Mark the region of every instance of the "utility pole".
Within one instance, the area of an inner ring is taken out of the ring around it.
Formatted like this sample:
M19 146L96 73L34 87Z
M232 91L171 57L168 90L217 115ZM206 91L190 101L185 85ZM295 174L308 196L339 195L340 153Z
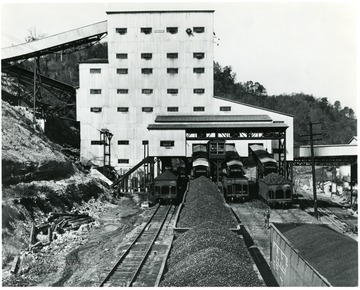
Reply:
M309 123L310 133L310 137L311 155L311 160L312 172L313 188L314 206L314 214L316 218L317 220L318 218L317 199L316 187L316 183L315 166L314 150L313 145L313 127L312 129L313 123L311 122Z
M310 134L307 135L301 134L300 137L310 137L310 143L311 157L312 177L313 189L314 209L314 214L316 219L318 219L319 218L317 204L316 181L315 166L314 147L314 141L318 141L322 140L322 138L314 139L314 136L320 136L323 134L319 133L314 133L313 130L313 125L320 124L322 123L320 122L314 123L310 121L309 124L309 128Z
M35 113L36 105L36 92L37 88L36 84L37 80L36 78L37 74L37 64L36 57L34 57L34 78L33 95L33 124L35 127L36 121Z

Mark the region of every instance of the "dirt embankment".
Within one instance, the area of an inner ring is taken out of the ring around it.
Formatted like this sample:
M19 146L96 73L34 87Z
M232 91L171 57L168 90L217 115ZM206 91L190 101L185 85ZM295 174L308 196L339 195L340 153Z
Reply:
M124 233L128 233L143 222L142 214L146 217L148 211L140 209L136 201L131 198L114 199L110 190L106 184L79 165L75 164L61 152L62 147L49 141L47 137L38 129L33 128L31 116L24 108L13 107L2 101L2 248L3 286L26 286L97 285L99 278L93 274L98 272L98 265L106 264L113 262L103 257L106 251L116 251L120 242L125 239ZM73 211L88 214L96 221L78 229L67 229L62 233L57 232L53 233L53 241L49 243L46 235L38 233L35 240L41 244L36 248L29 248L31 224L38 225L47 221L49 212L68 212ZM19 269L17 274L10 274L11 264L16 256L20 257Z

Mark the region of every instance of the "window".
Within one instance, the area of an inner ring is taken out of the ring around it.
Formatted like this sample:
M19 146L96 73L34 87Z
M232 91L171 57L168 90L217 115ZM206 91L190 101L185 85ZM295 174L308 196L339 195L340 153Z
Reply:
M142 89L142 94L152 94L153 93L153 89Z
M101 107L92 107L91 106L90 111L95 113L99 113L103 110L102 109Z
M151 34L152 30L152 28L148 27L145 27L141 28L141 33L147 34Z
M117 31L115 32L121 35L123 35L127 33L127 28L116 28L115 30Z
M125 113L129 111L129 108L127 107L117 107L117 111L120 112L124 112Z
M101 91L103 90L99 89L90 89L90 94L101 94Z
M193 110L194 112L205 111L205 107L193 107Z
M153 70L152 68L142 68L141 70L142 74L152 74Z
M197 88L193 90L193 93L198 94L204 94L205 93L205 89L199 88Z
M117 70L117 74L128 74L128 69L126 68L118 68Z
M128 164L129 163L129 159L118 159L118 163L121 164Z
M202 59L204 58L205 54L206 53L200 52L194 52L193 54L193 58Z
M128 94L128 91L130 90L126 89L117 89L117 94Z
M205 29L205 27L193 27L193 31L196 33L204 33Z
M116 56L117 59L127 59L128 58L128 54L126 53L117 53Z
M178 27L167 27L166 30L166 32L173 34L179 33L178 32Z
M90 74L101 74L101 69L99 68L90 68Z
M144 59L148 60L152 59L152 53L141 53L141 58Z
M142 140L142 145L148 145L149 143L149 141L147 140Z
M129 145L129 140L118 140L118 145Z
M167 93L170 94L178 94L178 89L167 89Z
M220 109L220 111L231 111L231 107L229 106L221 106Z
M142 107L142 112L153 112L153 107Z
M167 68L167 73L173 74L177 74L178 72L178 68Z
M195 67L197 68L193 68L193 72L196 73L201 74L199 73L204 73L205 72L205 68L201 67Z
M167 53L167 58L172 59L177 59L178 57L178 53Z
M178 112L179 108L177 107L167 107L167 111L170 112Z
M91 145L103 145L103 141L99 140L92 140L91 143Z
M171 140L161 140L160 142L160 146L163 147L168 147L166 148L170 147L174 147L174 145L175 141Z

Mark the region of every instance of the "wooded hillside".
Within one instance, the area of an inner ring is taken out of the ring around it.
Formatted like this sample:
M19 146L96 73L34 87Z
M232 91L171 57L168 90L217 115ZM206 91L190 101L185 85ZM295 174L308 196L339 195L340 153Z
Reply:
M236 82L236 74L232 71L231 66L221 67L219 63L214 62L214 95L235 100L245 103L293 115L294 117L294 133L295 145L308 144L300 139L300 134L307 134L309 129L308 122L322 122L321 125L314 127L314 131L322 132L323 141L317 141L316 144L343 144L348 142L352 137L357 135L357 121L353 109L346 107L342 108L339 100L332 105L326 97L321 98L317 98L309 94L297 93L277 95L267 95L266 88L257 82L249 81L244 83Z

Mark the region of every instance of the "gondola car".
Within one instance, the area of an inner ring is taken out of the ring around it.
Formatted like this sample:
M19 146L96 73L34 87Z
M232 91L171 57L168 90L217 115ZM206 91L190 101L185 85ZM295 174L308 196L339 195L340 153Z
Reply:
M224 192L224 196L226 200L237 201L243 201L249 199L249 185L248 178L244 174L243 165L241 161L238 153L235 148L235 144L226 144L225 149L225 159L222 168L223 178L222 180Z
M292 205L292 187L291 182L282 176L278 174L278 165L276 160L260 145L251 145L250 149L257 165L257 182L259 190L259 196L271 207L281 206L282 207L288 207Z
M270 173L277 173L278 171L278 162L265 150L263 146L259 145L250 145L249 147L253 157L257 165L258 173L258 178L262 178Z
M193 178L197 178L201 176L211 177L210 176L210 164L208 159L207 146L206 144L194 144L193 146L192 161L192 174L191 174Z

